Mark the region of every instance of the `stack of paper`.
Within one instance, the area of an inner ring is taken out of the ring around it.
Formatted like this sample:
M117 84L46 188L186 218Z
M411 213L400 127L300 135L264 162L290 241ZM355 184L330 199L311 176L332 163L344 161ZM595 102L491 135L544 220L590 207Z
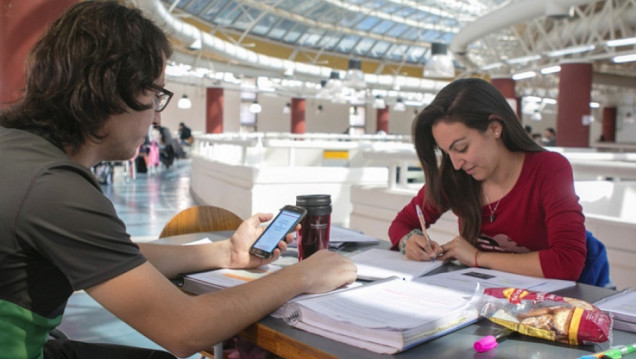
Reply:
M475 322L478 318L478 311L471 302L454 292L435 286L394 278L327 295L299 300L286 304L283 318L291 325L303 330L378 353L395 353L440 336Z
M605 298L595 303L597 307L605 312L610 313L614 319L613 328L632 332L636 332L636 291L633 289L626 289L611 296Z
M421 262L417 261L407 260L405 256L399 252L386 249L381 249L373 248L349 257L354 261L358 268L358 279L373 280L387 278L392 276L396 276L404 280L412 280L428 273L440 267L444 261L427 261Z
M490 269L480 268L465 268L460 270L430 275L415 280L450 289L469 297L473 295L477 289L482 290L486 288L501 287L510 287L530 289L533 291L549 293L557 290L574 286L576 283L572 281L542 278L514 274Z
M260 278L283 268L272 264L252 269L220 269L184 275L182 287L183 290L194 294L200 294L220 289L232 287L241 284Z

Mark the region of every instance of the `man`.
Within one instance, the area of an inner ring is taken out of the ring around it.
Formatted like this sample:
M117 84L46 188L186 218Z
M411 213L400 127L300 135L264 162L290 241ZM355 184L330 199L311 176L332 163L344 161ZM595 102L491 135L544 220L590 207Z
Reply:
M193 140L191 129L182 122L180 122L178 130L180 141L182 145L191 145Z
M149 358L148 354L140 356L131 348L81 343L63 340L47 341L48 333L60 323L67 298L76 290L84 290L107 309L155 342L179 356L187 356L220 342L271 312L295 295L327 291L355 280L355 266L349 259L327 251L319 252L307 260L249 284L201 296L190 296L183 293L167 280L180 273L220 267L234 268L259 266L268 262L247 254L249 247L262 231L259 224L272 218L272 214L258 214L246 220L229 240L198 246L169 246L132 243L125 227L88 168L102 161L130 159L143 140L152 122L160 122L160 114L173 94L164 88L164 64L172 51L166 36L139 12L114 2L88 1L72 6L35 45L29 58L26 92L21 102L0 116L0 201L3 207L0 213L0 358ZM272 259L276 259L287 246L282 240ZM152 358L173 357L166 353L153 353Z
M552 128L547 128L544 132L545 141L544 142L544 146L556 146L556 131Z

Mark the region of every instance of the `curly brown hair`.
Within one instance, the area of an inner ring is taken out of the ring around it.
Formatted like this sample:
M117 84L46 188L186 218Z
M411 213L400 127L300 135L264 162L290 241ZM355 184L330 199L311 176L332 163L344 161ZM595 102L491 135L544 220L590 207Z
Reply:
M26 130L43 136L60 148L68 147L75 152L86 140L99 141L103 136L99 133L109 116L123 113L130 110L139 111L149 109L152 105L139 103L135 98L151 86L162 74L165 61L172 55L172 47L164 32L151 21L143 16L140 10L125 6L116 1L86 1L73 5L58 19L51 26L40 40L35 44L26 61L26 90L23 98L7 111L0 115L0 124L6 127Z

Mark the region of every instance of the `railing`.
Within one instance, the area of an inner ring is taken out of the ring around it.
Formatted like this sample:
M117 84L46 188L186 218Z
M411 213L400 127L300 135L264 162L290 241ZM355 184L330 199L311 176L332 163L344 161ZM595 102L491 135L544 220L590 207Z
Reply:
M346 166L356 167L371 166L387 166L391 172L387 184L389 188L404 187L410 182L423 182L422 172L416 169L420 167L415 151L409 137L401 135L368 135L322 134L260 133L225 133L215 134L196 135L194 147L196 152L219 161L243 165L266 166L271 157L276 157L290 167L308 165L298 155L300 150L329 150L346 152ZM636 180L636 152L625 152L632 147L628 144L599 143L594 145L612 146L622 152L599 152L593 148L572 148L554 147L549 149L561 153L572 163L575 179L611 179L615 181L626 180ZM322 158L322 152L316 156Z

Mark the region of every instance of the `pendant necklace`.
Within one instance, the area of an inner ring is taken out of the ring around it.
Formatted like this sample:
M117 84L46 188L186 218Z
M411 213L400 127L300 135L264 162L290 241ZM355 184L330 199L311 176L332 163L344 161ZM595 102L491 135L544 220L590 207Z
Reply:
M484 194L488 203L488 207L490 211L490 215L489 217L490 223L493 223L496 218L495 213L501 201L501 198L499 199L495 205L494 209L491 207L490 202L486 193L484 191Z
M484 191L484 195L486 199L488 207L490 211L490 214L489 219L491 224L495 221L496 217L495 213L497 210L501 201L505 195L505 190L504 192L504 196L501 197L496 203L494 208L491 206L490 201L485 190ZM510 183L515 172L516 171L512 171L505 184L504 190L507 189L510 184Z

